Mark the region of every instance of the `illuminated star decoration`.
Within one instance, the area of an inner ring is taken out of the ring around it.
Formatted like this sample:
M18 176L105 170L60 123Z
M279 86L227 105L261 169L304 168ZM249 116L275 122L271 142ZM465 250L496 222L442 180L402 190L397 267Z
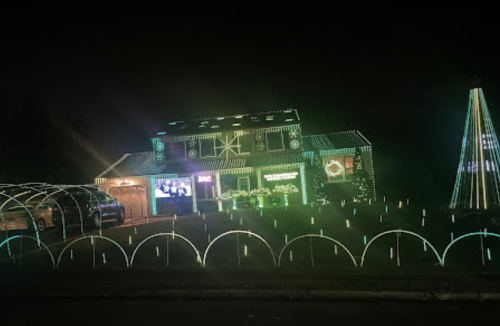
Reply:
M235 154L234 155L238 156L238 154L231 148L238 148L241 146L239 145L232 145L233 143L237 138L236 135L229 143L228 136L226 136L226 141L224 142L220 137L219 139L222 144L222 146L218 146L214 148L222 148L222 150L220 154L218 156L220 157L225 151L226 155L226 159L228 159L229 151L233 152Z

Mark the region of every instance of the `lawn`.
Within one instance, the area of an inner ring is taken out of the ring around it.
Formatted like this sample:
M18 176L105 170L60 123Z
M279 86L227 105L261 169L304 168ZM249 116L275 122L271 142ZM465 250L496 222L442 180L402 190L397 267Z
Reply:
M386 203L379 201L372 205L332 204L320 207L300 206L291 206L287 208L266 208L261 211L253 210L240 210L179 217L160 221L150 218L150 223L124 227L104 227L100 239L98 229L85 234L92 237L82 238L78 226L68 230L68 239L64 242L58 232L53 230L39 237L48 246L56 262L63 251L59 265L61 271L109 270L126 269L128 263L134 271L163 270L186 272L204 272L248 271L258 273L285 273L293 275L322 274L391 274L414 273L441 274L446 272L459 273L491 273L498 270L500 246L493 236L484 237L474 236L457 242L447 254L445 268L439 266L439 260L431 249L430 243L441 256L452 238L486 228L488 232L499 233L498 227L485 218L467 219L456 218L454 223L447 209L426 207L417 203L408 205L404 202L401 208L399 202ZM37 242L26 238L17 238L0 248L0 267L3 272L19 270L28 271L48 270L53 266L47 250L38 248ZM413 235L392 233L379 237L371 243L372 239L383 232L398 229L414 232L430 242L424 246L423 240ZM369 247L364 258L364 266L360 268L362 254L369 243ZM237 230L253 233L233 233L221 236L225 233ZM312 237L295 238L309 234L317 235ZM205 257L206 267L200 267ZM176 236L160 234L173 232ZM349 250L352 257L344 250L343 246ZM332 239L320 238L318 234ZM484 253L484 267L481 261ZM421 222L425 213L425 223ZM274 263L281 265L275 269Z

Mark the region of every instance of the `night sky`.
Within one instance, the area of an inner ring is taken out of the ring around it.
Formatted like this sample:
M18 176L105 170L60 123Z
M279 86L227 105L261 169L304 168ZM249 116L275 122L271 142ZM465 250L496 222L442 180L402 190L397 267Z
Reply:
M11 25L3 29L1 108L4 122L11 123L16 130L3 136L2 142L30 132L19 118L13 118L25 98L37 101L45 112L58 116L83 116L90 128L90 143L95 157L101 157L89 172L89 181L124 153L148 143L148 139L170 121L291 108L298 109L305 133L316 133L358 129L373 143L375 173L378 195L386 195L394 199L411 198L445 204L451 195L459 157L471 78L477 75L483 79L483 88L495 126L500 129L500 70L497 60L495 28L483 27L430 26L377 28L369 25L310 26L258 25L214 27L203 25L149 26L139 25L90 25L36 26ZM26 147L40 146L36 135L31 135L32 143ZM16 162L11 157L5 162Z

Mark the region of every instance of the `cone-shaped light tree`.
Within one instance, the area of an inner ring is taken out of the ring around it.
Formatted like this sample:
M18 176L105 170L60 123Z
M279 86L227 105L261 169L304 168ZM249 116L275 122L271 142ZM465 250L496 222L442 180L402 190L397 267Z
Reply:
M367 202L371 197L368 184L368 174L365 170L362 155L359 147L357 146L354 158L354 166L352 186L353 186L353 202Z
M476 85L470 91L467 115L462 143L462 147L455 185L449 207L452 209L459 208L477 209L484 210L497 206L500 202L500 160L499 143L490 115L482 89Z

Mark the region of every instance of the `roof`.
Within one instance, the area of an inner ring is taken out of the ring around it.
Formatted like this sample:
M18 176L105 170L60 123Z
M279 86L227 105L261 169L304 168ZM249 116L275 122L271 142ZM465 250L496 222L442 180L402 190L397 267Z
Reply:
M326 134L312 135L302 135L303 150L307 152L316 150L323 151L338 149L352 148L361 147L372 146L371 142L357 130L350 131L345 131Z
M173 121L167 124L162 131L158 132L157 135L184 135L204 133L211 133L223 130L244 129L261 128L274 127L300 123L300 119L296 109L285 109L287 110L271 111L253 114L241 114L200 119L189 121Z
M155 165L154 158L154 152L148 152L144 153L128 154L121 158L109 169L100 174L97 178L114 178L166 174L185 174L206 171L247 168L298 163L303 162L303 158L301 153L278 154L254 157L243 157L227 159L197 160L186 159L165 165Z

